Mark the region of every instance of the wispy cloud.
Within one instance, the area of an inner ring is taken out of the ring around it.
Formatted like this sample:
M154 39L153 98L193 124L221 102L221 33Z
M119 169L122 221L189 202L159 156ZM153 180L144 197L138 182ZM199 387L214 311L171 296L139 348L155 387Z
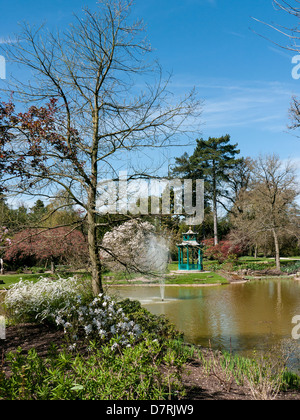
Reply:
M245 35L237 32L229 31L225 31L225 33L232 35L236 37L243 38L245 38Z
M250 81L246 80L242 81L238 81L222 78L201 78L197 80L183 75L180 77L175 77L172 83L172 88L176 90L179 95L194 87L196 88L198 95L204 102L203 106L202 121L205 127L205 131L209 132L209 130L230 132L234 128L240 128L246 132L254 129L270 135L286 132L289 121L288 111L294 86L288 83L260 81Z
M18 40L14 38L0 37L0 45L13 44L18 42Z
M285 50L277 48L270 46L268 46L268 49L274 52L279 55L288 59L291 60L292 56L292 54L285 51Z
M288 111L291 95L291 91L290 86L275 82L237 82L226 80L217 79L195 83L200 96L204 97L205 102L203 110L203 118L207 128L216 129L229 130L234 127L255 127L271 133L274 132L285 131L288 120Z

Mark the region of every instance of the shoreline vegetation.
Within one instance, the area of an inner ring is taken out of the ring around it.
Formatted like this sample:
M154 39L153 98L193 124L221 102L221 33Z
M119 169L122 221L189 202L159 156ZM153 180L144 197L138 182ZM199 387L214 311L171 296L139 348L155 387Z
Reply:
M260 400L300 400L300 377L286 369L286 356L273 349L266 355L253 354L253 359L185 343L182 334L163 316L156 316L144 309L139 302L127 299L109 304L105 296L96 300L84 292L84 306L93 312L94 320L88 325L79 324L87 317L82 305L70 298L71 313L63 311L66 297L53 301L44 287L42 305L36 295L26 307L24 298L12 302L11 308L5 308L7 318L6 339L0 341L0 350L2 357L0 364L0 400L49 399L152 400ZM273 278L272 269L255 271L253 266L230 272L225 266L206 272L181 274L174 272L174 264L170 264L165 280L166 286L213 286L250 281L258 278ZM22 277L24 282L34 287L43 281L43 277L48 277L49 273L25 273L0 276L5 282L0 286L18 290L17 281ZM149 285L151 280L135 276L126 279L120 274L105 273L107 286ZM94 313L102 313L106 308L110 310L106 318L117 317L114 323L102 327L101 337L90 332L101 322ZM52 285L69 276L70 272L66 270L57 273L53 278ZM275 276L281 279L296 279L297 272L284 272ZM89 284L89 276L81 271L79 283ZM55 323L49 314L56 313ZM0 293L0 304L6 294ZM78 335L76 344L71 340ZM79 312L74 312L75 306Z
M300 400L300 377L286 370L280 358L274 359L271 354L260 359L256 356L249 358L188 344L177 338L172 339L160 338L160 340L147 337L132 348L114 352L110 344L98 347L92 342L89 347L82 344L75 353L65 350L66 344L63 332L45 325L29 324L21 324L8 327L5 353L7 357L0 367L0 400L37 400L41 399L86 400L90 399L105 400L183 400ZM13 350L11 346L19 346ZM156 320L158 324L162 321Z
M300 257L281 258L283 266L282 271L278 272L275 266L274 258L264 258L242 257L235 261L230 261L220 264L216 261L205 261L203 272L178 272L178 263L174 262L168 265L168 270L164 278L165 285L216 286L232 283L246 282L263 278L277 278L286 279L291 278L300 279L298 272L300 272ZM84 270L70 270L70 268L65 266L58 266L54 274L49 271L45 271L42 267L27 268L18 272L10 272L0 276L0 292L7 289L20 280L38 281L42 277L57 279L63 277L76 275L80 278L91 279L91 274ZM160 281L137 274L118 272L110 272L108 271L103 273L103 283L105 286L114 285L158 285Z

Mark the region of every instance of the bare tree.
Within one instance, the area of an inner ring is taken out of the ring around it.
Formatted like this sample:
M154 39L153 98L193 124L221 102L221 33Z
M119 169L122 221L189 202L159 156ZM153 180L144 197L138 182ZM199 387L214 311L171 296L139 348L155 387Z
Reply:
M264 157L260 156L257 160L253 161L253 165L251 183L246 191L243 192L237 204L240 210L236 212L233 221L236 228L236 237L251 245L256 246L265 242L272 238L275 250L276 267L280 270L280 239L283 234L288 234L299 238L300 233L299 228L299 208L294 200L299 195L299 187L296 182L295 169L289 161L284 166L277 155L270 155Z
M259 35L281 48L295 53L299 55L300 53L300 0L273 0L273 5L276 10L285 14L291 16L291 26L284 26L276 23L272 24L267 22L263 22L257 18L252 19L264 24L267 27L272 30L272 35L269 36L259 33ZM289 115L291 122L288 128L293 130L300 127L300 99L293 95L289 111ZM277 38L274 34L278 35L278 40ZM299 62L298 58L295 64Z
M220 197L219 202L229 214L232 214L236 216L236 213L242 213L243 211L242 204L243 206L243 196L244 192L248 189L250 183L252 166L252 159L249 157L239 159L235 165L228 171L226 190L220 192Z
M84 10L84 16L75 16L73 24L65 31L50 32L44 27L34 28L24 25L18 43L4 45L3 55L11 62L21 65L23 70L31 72L32 78L26 83L26 77L8 85L8 92L14 91L14 101L43 105L42 109L31 106L19 119L10 113L9 126L4 129L18 162L21 157L23 178L14 172L12 176L5 176L10 191L54 199L60 189L64 189L72 205L76 205L85 210L88 235L88 242L94 294L102 292L101 269L97 231L97 187L99 180L117 171L125 155L138 151L167 147L178 141L177 135L186 131L185 122L190 117L199 117L199 105L193 91L177 101L168 92L169 77L165 82L160 67L155 63L149 63L147 57L152 49L145 39L142 22L132 22L130 15L132 2L128 0L100 0L97 11ZM46 125L36 133L37 114L42 114ZM138 172L132 169L132 177ZM13 185L14 176L18 182ZM145 168L141 172L146 176ZM33 149L36 154L33 160Z
M266 35L258 34L262 37L270 41L274 44L281 48L291 51L296 52L300 52L300 29L299 25L300 11L300 0L272 0L272 2L274 9L285 14L287 14L293 17L295 23L289 27L274 23L264 22L257 18L258 17L253 17L254 20L263 24L274 32L275 31L278 35L280 39L274 41L274 36L270 37Z

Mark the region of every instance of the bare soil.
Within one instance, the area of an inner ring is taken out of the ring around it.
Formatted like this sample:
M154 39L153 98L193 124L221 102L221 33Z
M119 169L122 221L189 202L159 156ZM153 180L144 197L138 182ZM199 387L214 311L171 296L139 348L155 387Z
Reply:
M185 367L182 377L182 382L186 391L185 400L250 400L254 398L248 386L239 386L233 381L225 381L222 377L222 372L215 371L213 374L208 375L205 371L202 362L197 359L191 359ZM47 326L31 324L21 324L16 326L11 326L6 329L6 340L0 340L0 367L8 376L10 372L9 367L4 361L6 354L11 351L15 351L18 347L22 347L22 352L27 353L30 349L34 348L41 357L46 357L51 342L61 348L64 346L64 332ZM282 392L276 396L275 400L300 400L300 390L291 392Z

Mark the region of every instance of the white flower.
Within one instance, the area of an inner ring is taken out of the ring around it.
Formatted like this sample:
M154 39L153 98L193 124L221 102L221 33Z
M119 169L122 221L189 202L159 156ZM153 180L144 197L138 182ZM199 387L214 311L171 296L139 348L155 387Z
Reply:
M64 321L61 316L57 316L55 320L56 324L59 325L64 325L65 322Z
M97 297L92 301L91 305L94 306L101 300Z
M69 346L69 350L71 350L72 351L76 349L77 344L75 343L73 343L73 344Z
M116 343L114 343L111 347L111 349L112 351L120 346Z
M84 328L87 335L88 335L92 332L93 328L92 325L86 325Z

